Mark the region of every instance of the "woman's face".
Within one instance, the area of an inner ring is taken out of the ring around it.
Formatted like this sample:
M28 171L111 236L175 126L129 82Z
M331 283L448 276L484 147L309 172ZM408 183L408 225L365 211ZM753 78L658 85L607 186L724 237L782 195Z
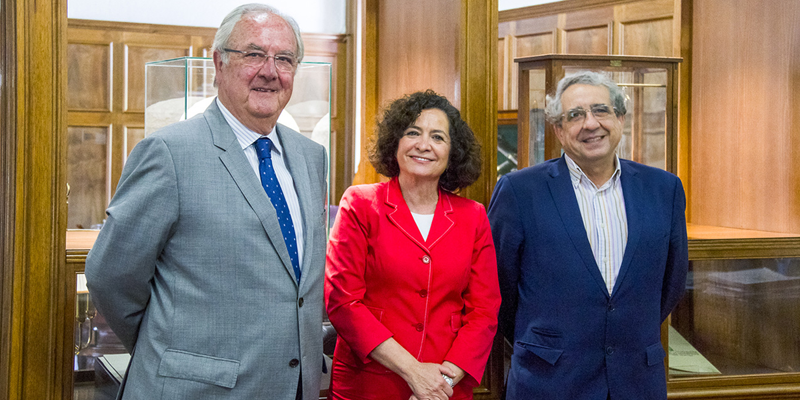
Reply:
M449 122L447 116L441 109L424 109L414 123L405 130L403 135L399 142L396 156L399 167L400 175L404 175L418 179L432 179L437 181L447 166L451 144L451 140L449 132Z

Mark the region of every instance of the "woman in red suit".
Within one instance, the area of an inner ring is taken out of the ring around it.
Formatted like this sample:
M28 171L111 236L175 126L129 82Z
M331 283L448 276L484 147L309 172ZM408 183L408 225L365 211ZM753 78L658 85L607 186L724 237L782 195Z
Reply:
M479 146L471 130L448 100L430 90L412 94L393 102L385 113L369 158L378 171L392 179L388 182L350 187L343 196L328 247L325 292L327 313L338 334L333 363L330 399L472 399L472 388L480 383L496 330L500 298L493 241L484 206L452 193L476 181L480 173Z

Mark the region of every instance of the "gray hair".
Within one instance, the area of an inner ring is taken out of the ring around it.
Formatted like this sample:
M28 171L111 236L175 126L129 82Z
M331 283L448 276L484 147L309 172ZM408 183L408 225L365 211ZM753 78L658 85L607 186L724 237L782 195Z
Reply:
M625 104L625 95L618 85L606 75L602 73L589 71L581 71L571 75L564 77L558 84L556 92L554 96L546 95L547 104L545 110L545 115L548 122L555 126L560 126L563 115L561 100L564 91L571 86L577 84L583 84L595 86L604 86L609 90L610 98L613 107L617 116L625 115L627 111Z
M296 21L290 16L269 5L257 3L252 3L239 6L230 12L223 20L214 38L212 52L218 52L223 63L227 64L229 59L228 53L223 50L228 47L229 40L235 26L245 15L255 14L256 15L274 15L279 17L286 21L292 29L294 34L297 46L296 62L300 63L304 56L304 47L299 27Z

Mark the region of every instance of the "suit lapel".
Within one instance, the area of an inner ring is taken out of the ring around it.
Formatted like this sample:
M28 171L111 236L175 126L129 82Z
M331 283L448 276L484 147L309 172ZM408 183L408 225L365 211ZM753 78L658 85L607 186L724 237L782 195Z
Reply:
M295 282L293 270L291 266L291 260L284 242L282 233L277 223L276 211L270 202L250 164L247 160L235 135L225 120L215 102L204 112L204 116L210 127L214 144L223 151L219 158L228 171L245 198L256 214L287 271Z
M397 177L390 179L386 195L385 204L389 209L387 216L392 223L406 236L414 243L422 249L426 249L421 235L402 195Z
M311 179L308 170L308 164L305 155L301 150L300 146L294 145L289 137L294 133L279 124L276 129L281 142L287 167L291 173L300 206L303 223L304 247L303 251L304 255L303 260L302 271L309 271L312 262L311 258L314 248L313 234L312 230L316 227L315 223L319 223L317 217L321 217L323 210L315 210L313 206L315 196L322 198L323 194L313 190L310 183ZM301 276L300 286L306 281L307 274L303 273Z
M609 296L605 282L595 261L582 219L565 158L562 156L558 161L550 166L550 177L548 181L549 188L560 217L575 249L583 261L585 267L605 295Z
M422 236L416 223L403 197L397 178L395 177L388 184L388 188L385 203L385 205L391 209L386 213L389 220L407 237L420 248L429 253L431 248L438 243L441 238L450 231L450 229L455 225L451 215L454 211L448 195L439 188L439 197L431 226L427 240L423 240Z
M630 267L632 258L637 248L641 234L643 221L641 211L637 205L644 204L641 199L643 192L643 182L638 176L630 163L626 163L621 166L621 180L627 220L628 232L628 237L623 258L615 284L613 293L617 293L620 286L626 274ZM620 159L620 163L624 162Z
M452 215L454 212L450 199L450 194L446 193L440 187L439 192L439 198L432 223L426 243L429 248L433 248L445 234L449 232L454 225L454 219Z

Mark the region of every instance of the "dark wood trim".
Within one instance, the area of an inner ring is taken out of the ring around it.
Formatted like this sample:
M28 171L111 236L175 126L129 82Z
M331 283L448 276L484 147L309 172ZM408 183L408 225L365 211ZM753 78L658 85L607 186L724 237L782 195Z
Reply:
M689 254L690 260L742 259L774 258L795 257L800 257L800 238L792 237L794 238L770 238L748 239L704 239L706 240L695 239L689 240Z
M640 1L642 0L564 0L550 3L506 10L499 12L499 23L552 15L561 13L572 12L587 9L611 6Z
M15 219L14 215L16 191L15 181L16 173L15 163L16 123L16 71L15 67L16 53L15 31L16 25L14 11L16 7L13 0L2 0L0 7L0 46L3 50L0 60L0 129L0 241L0 292L0 354L7 355L11 354L11 340L13 296ZM0 358L0 398L6 399L10 398L10 379L12 379L10 357L4 356Z
M498 110L498 125L517 125L518 115L518 110Z
M681 57L662 57L640 56L614 55L599 55L587 54L583 55L569 54L559 54L556 53L525 57L518 57L514 59L514 62L521 63L545 60L565 60L569 62L578 60L583 61L626 61L630 62L647 61L660 61L665 63L678 63L682 61Z

